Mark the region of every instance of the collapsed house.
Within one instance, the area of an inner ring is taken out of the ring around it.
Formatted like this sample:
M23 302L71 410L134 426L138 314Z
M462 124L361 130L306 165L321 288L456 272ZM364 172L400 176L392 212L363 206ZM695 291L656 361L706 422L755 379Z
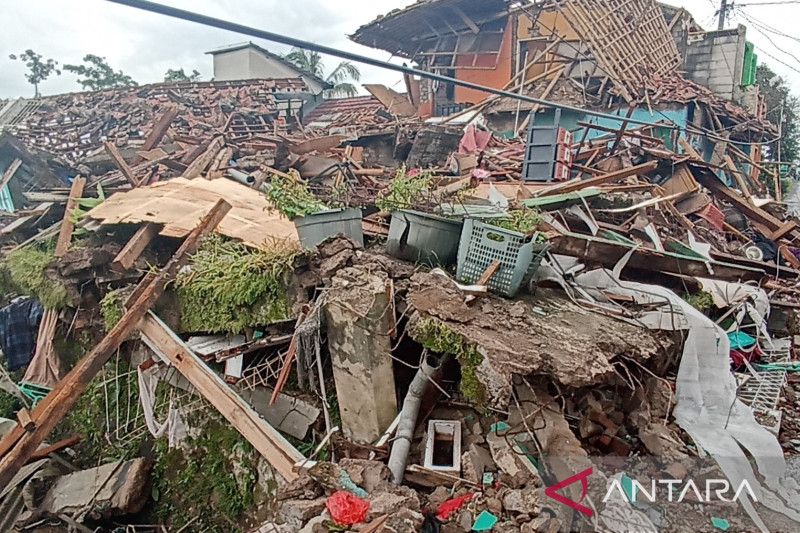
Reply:
M352 39L402 56L431 71L557 102L549 108L407 77L407 93L366 85L370 96L310 102L303 78L164 84L58 96L4 107L0 152L4 302L0 317L6 419L0 425L0 529L71 528L284 531L793 531L800 519L793 460L800 452L799 369L794 350L800 304L800 226L781 201L780 179L762 159L758 144L776 135L745 72L754 59L742 33L703 32L688 14L647 0L526 4L442 0L420 2L360 28ZM684 486L719 479L737 492L734 504L696 489L690 498L638 497L632 487L666 479ZM700 73L705 54L734 54L734 70L714 78Z

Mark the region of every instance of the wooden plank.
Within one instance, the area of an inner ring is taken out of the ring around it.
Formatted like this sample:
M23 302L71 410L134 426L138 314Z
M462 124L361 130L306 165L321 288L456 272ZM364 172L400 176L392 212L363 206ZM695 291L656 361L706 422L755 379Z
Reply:
M658 165L657 160L639 165L626 168L613 172L605 174L562 187L557 190L546 190L539 196L548 196L555 193L562 194L576 191L591 187L595 187L629 177L635 175L647 173L655 169Z
M70 191L70 195L68 200L66 206L55 251L55 257L63 257L68 250L74 228L74 224L72 220L72 214L78 205L78 201L82 196L86 182L86 178L79 176L74 178Z
M130 269L156 235L160 232L161 226L153 223L147 223L140 227L114 259L112 266L118 270L125 271Z
M46 447L39 449L32 454L28 462L28 464L35 461L49 457L51 454L59 452L66 448L77 445L81 440L81 436L71 436L73 437L66 438Z
M476 285L481 286L486 286L496 274L499 270L502 265L502 263L499 259L490 264L482 274L476 283Z
M480 29L474 21L461 9L458 6L454 5L450 7L459 17L470 30L476 35L480 33Z
M189 235L164 268L153 278L147 276L140 284L147 283L147 288L139 292L140 296L123 315L117 324L58 384L30 413L37 427L28 434L18 425L0 441L0 451L8 450L0 460L0 487L7 485L15 475L75 404L94 378L120 346L136 328L149 309L153 306L162 294L167 283L197 248L202 237L214 229L232 207L221 198Z
M190 163L183 175L184 178L191 179L200 176L213 161L221 150L224 144L224 138L221 136L214 139L206 150Z
M263 419L215 373L201 360L153 313L149 312L142 320L139 327L145 343L159 355L174 366L242 435L275 469L278 473L288 481L296 479L299 475L293 471L293 465L305 457L296 449L276 430Z
M104 142L104 147L128 182L135 188L139 186L139 182L135 177L130 167L126 162L115 145L107 141Z
M19 425L27 431L32 431L37 426L31 417L30 413L27 409L23 407L16 414Z
M0 191L5 187L6 187L15 174L22 164L22 160L18 159L15 159L3 174L2 181L0 181Z
M156 148L166 133L172 122L176 118L178 111L177 106L169 106L166 110L155 123L152 130L148 135L143 146L141 147L140 151L146 152Z
M790 220L782 226L769 235L767 236L770 240L775 241L779 241L789 233L799 228L796 221Z

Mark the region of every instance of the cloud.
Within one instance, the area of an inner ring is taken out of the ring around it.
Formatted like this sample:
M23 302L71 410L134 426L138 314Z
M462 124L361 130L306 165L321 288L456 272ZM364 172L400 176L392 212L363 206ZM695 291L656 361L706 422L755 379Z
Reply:
M122 70L140 83L159 82L168 68L198 69L206 79L212 76L212 59L204 52L229 44L254 39L238 34L145 12L99 0L4 0L4 20L14 20L0 35L0 98L32 95L33 90L24 78L25 68L21 62L8 60L8 55L30 49L62 63L79 63L86 53L104 56L114 69ZM388 60L388 53L362 47L347 40L347 34L379 15L407 4L411 0L347 0L339 2L326 2L319 0L161 0L165 4L254 27ZM73 74L66 72L45 81L40 88L42 94L54 94L81 90ZM365 65L362 71L364 81L396 85L401 78L398 74ZM276 52L287 52L287 47L267 42L258 43ZM325 63L330 70L337 64L337 58L327 58Z
M205 52L229 44L251 40L245 36L136 10L102 0L3 0L3 20L7 21L0 36L0 98L32 95L33 89L24 79L25 68L20 62L8 60L9 53L19 53L29 48L61 63L79 63L86 53L105 56L112 67L124 71L140 83L159 82L168 68L198 69L207 80L212 74L212 60ZM391 59L388 53L363 47L349 41L346 37L361 25L391 10L410 4L412 0L159 0L168 5L366 55L385 60ZM772 26L786 29L787 21L797 14L798 6L766 6L747 13ZM690 10L698 22L708 28L715 28L713 4L688 0L669 0ZM74 75L66 73L45 81L40 88L45 95L81 90ZM362 82L381 83L403 89L401 75L373 67L362 66ZM775 49L755 28L750 28L747 37L759 47L800 70L800 63ZM800 83L800 74L761 53L759 58L794 85ZM790 38L771 35L772 39L788 52L800 56L800 44ZM276 52L287 52L286 48L272 43L258 43ZM326 65L331 70L339 60L327 57ZM731 23L748 23L738 12Z

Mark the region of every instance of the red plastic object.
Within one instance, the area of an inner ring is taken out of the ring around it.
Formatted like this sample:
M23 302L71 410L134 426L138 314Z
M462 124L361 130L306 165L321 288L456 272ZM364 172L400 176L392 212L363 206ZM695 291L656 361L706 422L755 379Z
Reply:
M339 491L330 496L326 502L326 506L332 518L337 524L345 526L351 526L365 521L370 503L348 492L343 491Z
M466 495L446 501L440 505L437 511L437 518L443 521L448 520L453 513L459 510L467 503L475 497L475 494L466 494Z

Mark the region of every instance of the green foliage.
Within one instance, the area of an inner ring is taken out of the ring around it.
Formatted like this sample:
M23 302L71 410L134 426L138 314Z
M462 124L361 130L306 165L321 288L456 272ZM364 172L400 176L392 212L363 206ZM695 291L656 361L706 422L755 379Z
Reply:
M429 193L432 186L432 179L430 173L423 172L415 176L408 176L404 167L397 171L397 174L387 190L383 192L376 202L376 206L382 211L389 212L401 209L407 209L416 207L420 201Z
M506 219L496 219L491 221L491 224L501 228L526 234L530 234L536 231L542 220L540 213L536 210L528 208L524 208L517 210L513 210L509 212L510 218Z
M38 299L46 309L60 309L66 306L68 300L66 288L60 282L52 280L46 276L45 270L54 260L54 251L51 245L30 245L9 253L6 259L6 264L13 284L21 293Z
M291 220L316 213L327 209L324 203L317 199L309 190L307 184L300 179L299 175L289 174L285 175L275 175L271 178L266 196L279 212Z
M58 62L51 59L44 59L42 55L35 53L32 49L28 49L20 55L10 54L9 57L12 60L19 60L23 62L28 69L28 71L25 75L26 80L34 86L35 92L34 96L38 98L40 95L38 88L39 84L47 79L54 73L60 76L61 72L58 68Z
M486 389L477 376L477 367L483 362L483 356L478 350L476 346L469 343L462 335L448 327L440 321L429 317L418 319L411 327L410 337L432 352L454 356L458 361L461 367L461 376L460 389L465 398L473 402L476 406L480 407L486 404L488 397Z
M132 78L121 71L114 71L108 64L105 58L92 54L88 54L83 57L83 65L64 65L64 70L74 73L83 78L77 81L84 89L97 90L112 88L137 86L138 85Z
M300 252L287 241L274 241L267 249L253 250L239 243L214 236L205 240L190 262L190 269L179 274L175 284L181 315L181 326L186 331L200 331L214 333L240 333L247 327L267 324L288 318L291 312L286 293L286 288L295 256Z
M0 389L0 418L4 418L14 420L16 419L16 414L23 406L20 399Z
M684 296L684 300L699 311L705 314L714 307L714 302L713 297L709 292L701 291L694 294L688 294Z
M349 61L343 61L329 74L325 77L325 68L320 53L296 48L283 57L289 62L304 71L333 85L332 89L324 91L325 98L343 97L352 97L358 94L357 86L353 83L360 81L361 73L358 67Z
M783 116L781 148L781 160L795 163L800 157L800 99L793 93L790 85L781 77L774 72L765 64L760 64L757 69L756 82L760 89L760 94L764 96L767 108L767 119L778 127ZM766 155L768 160L777 161L778 147L778 141L769 145L769 151Z
M186 74L183 68L179 69L168 69L164 76L164 82L170 83L189 82L194 82L199 80L201 76L201 73L195 69L191 74Z
M100 302L100 308L101 314L104 320L105 330L110 331L120 320L124 314L123 305L127 299L131 292L133 287L125 287L107 292Z
M254 506L258 473L256 467L257 461L254 449L233 427L218 416L204 411L206 423L198 422L203 426L196 437L190 440L187 448L167 450L164 438L157 443L158 460L155 467L156 484L153 491L156 498L156 511L160 520L164 521L177 530L196 518L191 530L229 532L233 522L239 521L244 513Z

